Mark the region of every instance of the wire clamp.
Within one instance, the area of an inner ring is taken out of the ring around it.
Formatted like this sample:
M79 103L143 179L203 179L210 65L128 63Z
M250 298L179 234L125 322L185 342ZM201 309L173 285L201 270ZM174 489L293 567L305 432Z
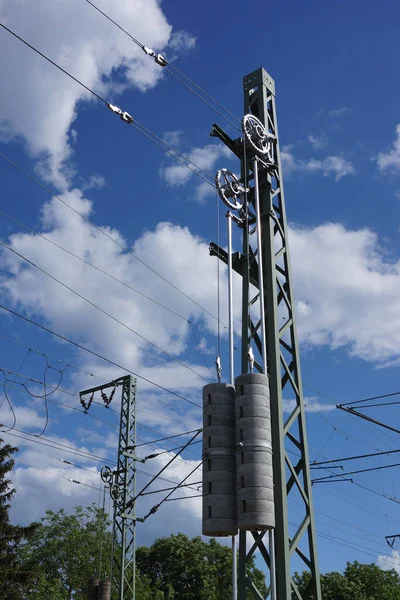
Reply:
M153 57L156 63L165 68L168 64L167 60L160 54L156 54L156 52L152 49L145 46L142 46L142 50L149 56Z
M113 112L116 114L120 115L121 120L128 123L129 124L133 123L134 120L132 116L128 113L126 111L124 112L118 107L114 105L110 104L108 104L108 108Z

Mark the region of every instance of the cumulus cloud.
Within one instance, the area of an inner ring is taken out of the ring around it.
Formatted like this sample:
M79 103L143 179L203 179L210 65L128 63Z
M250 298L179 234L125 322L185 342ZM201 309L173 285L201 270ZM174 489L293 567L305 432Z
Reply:
M338 156L329 156L321 160L312 158L310 159L299 159L292 153L293 145L283 147L281 154L281 161L283 170L285 174L289 175L294 172L320 173L326 177L334 177L337 182L344 177L355 173L353 165L342 157Z
M392 149L386 153L382 152L377 155L376 159L378 168L381 172L385 172L391 170L396 171L400 170L400 123L396 127L396 138L392 145Z
M344 116L351 112L352 109L346 106L345 106L333 109L329 109L327 112L328 116L332 118L339 118Z
M113 101L117 92L129 87L145 92L154 87L163 75L162 69L137 46L89 5L78 0L68 0L15 3L0 0L0 13L1 21L92 89ZM0 53L8 59L1 62L0 72L3 88L8 91L0 99L0 134L3 140L22 139L30 153L41 161L40 172L60 188L67 188L74 172L70 161L74 136L71 127L77 115L77 107L80 102L95 102L94 98L88 92L22 44L3 29L0 35ZM195 42L193 37L185 32L174 33L157 0L124 0L111 4L105 0L98 0L98 6L147 45L161 51L169 45L176 52L192 48Z
M392 551L390 556L386 555L379 555L376 562L379 567L384 570L390 570L395 569L400 575L400 553L396 550L392 550Z
M219 165L218 162L222 159L232 159L232 153L227 147L222 144L209 144L205 146L192 148L185 156L196 165L199 169L209 172L211 171L212 178L214 178L214 170L218 168L222 168L224 164ZM161 171L161 175L168 185L172 187L180 187L185 185L190 181L192 182L195 175L187 168L182 164L178 163L165 167ZM194 196L201 202L206 196L213 192L213 187L204 181L196 186ZM197 171L196 167L189 165L193 170Z
M400 345L400 315L398 307L398 298L400 291L400 259L388 260L376 234L368 229L350 230L339 224L330 223L313 228L291 226L290 239L300 338L302 342L317 346L327 345L333 349L341 347L346 348L351 355L379 363L398 356Z
M323 149L328 144L328 140L325 135L321 134L322 135L310 135L308 136L308 140L315 150L316 149Z
M106 184L105 178L101 175L96 173L96 174L91 175L87 181L80 187L82 187L82 191L87 191L91 189L102 189Z

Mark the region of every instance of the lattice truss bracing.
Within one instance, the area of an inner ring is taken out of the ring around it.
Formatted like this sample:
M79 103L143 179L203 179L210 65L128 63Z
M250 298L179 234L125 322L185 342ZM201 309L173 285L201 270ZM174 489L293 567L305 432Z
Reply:
M248 118L248 132L257 140L257 118L264 125L264 152L258 152L248 136L233 141L215 124L211 133L220 138L241 160L242 169L240 183L246 191L248 208L242 211L243 252L233 255L233 268L243 277L242 366L243 374L249 371L249 353L254 356L254 368L262 372L266 364L269 377L276 523L275 534L276 593L277 600L305 600L311 596L315 600L321 600L316 548L316 536L313 511L304 404L295 318L287 234L288 230L283 189L276 113L274 81L263 68L244 77L244 115L253 115L256 119ZM245 573L246 563L258 549L269 570L270 562L266 531L240 533L239 566L239 600L245 600L246 589L250 589L254 597L259 599L264 597ZM312 575L307 593L300 594L292 578L293 570L309 570ZM260 289L259 246L261 247L264 299L264 324L260 314ZM211 254L218 254L226 263L226 253L212 244ZM261 231L257 231L257 200L255 190L257 183L259 192L259 227ZM292 499L296 502L294 515L289 517ZM284 410L284 399L290 407L290 415ZM254 543L248 551L250 534Z

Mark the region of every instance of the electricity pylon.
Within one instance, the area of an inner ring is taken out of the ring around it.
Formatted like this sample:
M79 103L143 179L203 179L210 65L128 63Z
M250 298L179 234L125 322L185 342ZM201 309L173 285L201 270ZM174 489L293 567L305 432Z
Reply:
M276 528L270 538L274 551L265 543L267 531L241 531L239 545L239 575L238 600L245 600L248 588L256 599L264 597L246 573L247 562L258 550L270 573L272 583L276 575L276 599L281 600L307 600L311 595L314 600L321 600L321 596L306 428L306 420L295 318L288 240L288 230L283 189L275 99L275 83L264 69L259 69L244 77L244 102L243 137L233 140L216 124L210 134L221 139L241 161L241 179L225 174L224 196L240 196L244 201L237 220L243 234L243 252L233 255L233 269L243 277L241 372L246 373L254 368L261 372L266 371L269 376ZM300 593L292 577L294 568L310 570L311 578L306 592ZM223 249L211 243L210 252L227 263L229 257ZM290 498L296 501L296 526L289 525ZM290 415L284 411L283 399L292 401ZM265 318L259 318L260 310L254 310L257 304ZM299 522L298 513L301 509L302 515Z
M103 400L107 406L112 400L117 388L122 386L117 464L116 469L112 470L108 467L103 467L101 474L103 481L108 485L113 504L113 514L112 563L111 578L112 592L120 600L135 600L135 560L136 528L135 512L136 462L135 448L136 444L136 379L129 375L117 379L109 383L80 392L81 402L87 412L96 392L100 391ZM133 501L129 516L125 513L127 504ZM104 390L113 388L108 397ZM90 399L87 403L84 399L85 395L90 395Z

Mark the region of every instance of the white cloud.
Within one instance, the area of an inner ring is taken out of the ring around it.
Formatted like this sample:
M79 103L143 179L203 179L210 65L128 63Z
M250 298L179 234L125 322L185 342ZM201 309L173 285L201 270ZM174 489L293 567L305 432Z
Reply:
M308 140L315 150L316 149L320 149L324 148L328 144L328 140L325 135L321 134L322 135L310 135L308 136Z
M105 178L102 175L98 174L92 174L89 178L87 182L85 182L82 186L82 191L86 191L92 189L102 189L106 184Z
M129 86L144 91L152 89L163 75L163 70L135 44L89 5L79 0L43 0L39 2L12 3L0 0L0 13L1 21L88 86L113 102L117 92ZM74 136L71 127L77 115L78 102L95 102L94 98L85 90L2 29L0 36L0 53L8 59L1 61L0 72L3 88L8 91L0 97L0 134L3 139L23 139L30 153L41 160L41 173L62 189L67 187L73 173L70 161ZM158 0L124 0L111 4L105 0L98 0L99 7L147 45L162 51L169 43L175 51L183 51L194 46L194 38L185 32L173 33Z
M379 363L399 356L400 340L400 314L398 304L400 289L400 259L390 261L380 246L377 235L368 229L350 230L339 224L330 223L313 228L291 226L290 239L299 333L301 341L314 346L327 345L332 349L346 347L351 355Z
M176 148L180 146L181 145L182 137L184 133L182 130L173 130L171 131L166 131L164 134L163 138L166 143Z
M352 109L346 106L345 106L334 109L329 109L327 112L328 116L332 118L339 118L344 116L351 112Z
M400 123L396 127L396 138L390 151L386 153L381 152L376 157L378 168L382 173L388 170L400 170Z
M330 412L337 407L333 404L321 403L317 397L305 397L304 399L306 410L312 414L316 412ZM283 399L283 406L285 413L291 413L296 406L296 401L293 399Z
M376 562L379 567L384 570L390 570L395 569L400 575L400 553L396 550L392 550L392 551L390 556L386 555L379 555Z
M213 179L215 174L213 170L224 167L225 163L222 159L226 160L232 158L232 153L227 147L222 144L209 144L203 147L196 147L191 149L185 156L202 170L209 172ZM194 173L181 164L177 163L166 167L161 170L161 175L170 187L179 187L185 185L195 177ZM213 187L204 181L197 186L194 192L195 199L203 201L205 197L213 192ZM193 165L189 165L192 169L197 170Z
M336 181L339 181L342 177L356 173L355 172L353 165L342 157L338 156L329 156L324 159L320 160L312 158L310 159L302 159L296 158L292 152L293 145L283 147L281 154L281 162L284 173L288 175L296 171L314 173L320 173L326 177L334 177Z
M191 34L185 31L179 31L174 33L173 33L169 42L168 47L175 51L179 51L183 50L192 49L196 46L196 38Z

